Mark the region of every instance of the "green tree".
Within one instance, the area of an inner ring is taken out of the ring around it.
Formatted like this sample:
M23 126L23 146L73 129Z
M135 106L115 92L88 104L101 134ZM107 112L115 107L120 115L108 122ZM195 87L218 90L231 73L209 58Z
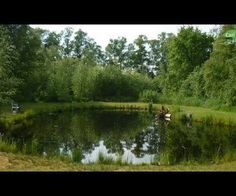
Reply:
M55 66L56 70L53 78L55 81L55 88L57 97L59 101L71 101L73 98L72 82L72 78L76 68L78 61L75 59L68 58L64 58L63 60L57 61Z
M174 35L175 34L162 32L162 33L158 35L158 39L150 40L149 39L150 50L149 55L151 60L151 64L155 67L153 67L153 71L155 74L153 73L153 90L155 90L158 92L162 92L162 91L166 85L166 79L168 64L168 55L167 57L168 52L168 48L167 46L170 41L174 36Z
M21 85L18 86L17 91L15 98L15 99L20 100L32 100L35 88L33 85L32 81L34 81L34 78L32 78L33 74L32 74L38 65L39 61L41 57L38 52L40 51L41 47L41 37L40 37L38 32L33 29L28 25L7 25L7 30L8 28L10 38L17 54L18 60L18 62L16 66L14 66L14 75L21 81Z
M137 48L134 50L134 54L133 56L134 60L133 65L138 72L143 73L149 73L149 68L150 62L148 52L146 48L148 44L147 36L141 35L136 39L135 39L134 43L134 47Z
M60 46L61 34L59 34L55 32L48 32L50 31L47 32L48 34L44 41L45 43L45 47L48 48L52 46L56 46L58 47Z
M195 67L200 66L209 58L212 48L213 37L202 32L196 28L190 27L182 27L177 35L171 39L168 43L167 47L168 51L168 62L169 64L167 70L168 73L166 77L167 81L166 85L167 91L174 92L178 92L182 84L187 78L190 73L194 71Z
M12 97L16 94L17 86L19 84L19 80L15 77L14 71L14 67L17 63L18 62L17 55L15 51L15 47L11 41L10 37L9 36L9 32L5 25L0 25L0 104L3 103L9 102Z
M92 67L82 63L81 61L77 66L74 74L72 80L72 89L74 93L75 99L79 101L86 101L94 99L94 95L98 89L95 89L95 81L97 77L99 74L99 72L102 67Z
M204 67L204 74L205 86L206 96L209 98L215 98L219 99L223 101L229 105L235 104L235 76L236 78L235 61L236 48L235 44L231 44L227 45L226 43L226 39L223 34L228 30L236 30L236 27L233 25L225 25L222 29L220 34L214 43L213 50L210 59L205 62Z
M204 88L205 86L205 82L203 78L204 76L204 71L202 67L199 66L195 68L194 71L189 74L187 78L182 84L180 90L180 94L181 94L185 96L192 97L205 98L205 92Z
M73 43L71 39L71 38L73 34L73 29L71 28L67 28L61 32L62 37L63 41L62 47L63 49L63 55L67 57L71 56L72 55L73 47Z
M77 58L82 59L85 63L86 61L90 64L95 64L93 65L100 64L104 64L105 57L103 52L102 51L100 46L96 44L96 42L92 39L87 36L87 33L86 33L81 30L80 30L76 32L75 33L75 37L73 41L73 45L74 49L73 53Z
M117 38L119 39L110 39L110 41L108 45L106 46L105 51L106 49L106 54L108 58L108 64L115 65L113 64L117 64L120 68L124 68L127 62L126 63L127 59L127 42L126 38L122 37Z
M87 44L87 33L84 32L80 29L79 31L75 32L75 36L73 41L74 47L74 55L79 58L81 58L85 49L85 48Z
M73 29L69 27L66 28L60 33L61 37L60 41L62 42L61 48L63 56L65 57L69 57L72 56L73 47L72 38L73 33Z

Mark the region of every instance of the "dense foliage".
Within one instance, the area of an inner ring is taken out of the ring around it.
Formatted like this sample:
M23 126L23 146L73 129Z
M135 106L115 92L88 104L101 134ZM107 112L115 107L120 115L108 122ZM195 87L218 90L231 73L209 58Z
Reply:
M162 33L155 39L150 40L144 35L138 36L133 43L128 43L126 37L119 37L110 41L104 50L82 30L75 32L69 27L60 33L52 32L41 29L34 29L27 25L0 25L0 103L6 103L12 100L21 101L87 101L91 100L114 101L149 101L157 102L161 99L167 101L177 101L184 98L190 98L194 100L219 100L220 104L236 105L236 45L231 42L227 44L225 34L229 30L236 30L236 25L226 25L214 30L214 34L202 33L199 29L191 27L182 27L177 35Z

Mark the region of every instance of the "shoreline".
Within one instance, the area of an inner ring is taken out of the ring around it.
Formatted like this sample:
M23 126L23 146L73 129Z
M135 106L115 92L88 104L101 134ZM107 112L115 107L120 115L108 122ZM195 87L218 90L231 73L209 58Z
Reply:
M4 108L3 112L0 113L0 128L2 125L5 129L9 129L11 125L19 123L26 119L27 119L39 114L54 112L72 111L82 109L99 109L103 110L103 109L127 111L140 111L149 112L149 104L140 102L88 102L80 103L74 102L76 103L23 103L23 113L12 114L9 108ZM185 121L188 113L192 113L192 122L201 123L205 123L209 125L231 126L236 127L236 112L228 111L224 111L201 107L191 106L174 105L162 104L152 104L152 112L157 113L160 109L162 105L169 108L170 112L172 116L171 120L176 121Z

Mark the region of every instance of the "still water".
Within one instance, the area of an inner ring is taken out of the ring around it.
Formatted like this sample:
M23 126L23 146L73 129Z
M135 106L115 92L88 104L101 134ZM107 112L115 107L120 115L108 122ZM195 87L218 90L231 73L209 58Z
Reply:
M145 112L104 111L88 110L85 111L54 113L38 116L33 119L27 121L22 125L11 129L4 132L3 139L15 142L19 150L27 154L35 154L45 156L66 156L77 162L87 163L96 162L99 156L109 157L114 160L120 159L125 162L137 164L143 163L176 164L183 161L210 162L225 158L234 158L236 154L236 129L226 127L208 126L200 124L187 124L170 122L156 121L153 114Z

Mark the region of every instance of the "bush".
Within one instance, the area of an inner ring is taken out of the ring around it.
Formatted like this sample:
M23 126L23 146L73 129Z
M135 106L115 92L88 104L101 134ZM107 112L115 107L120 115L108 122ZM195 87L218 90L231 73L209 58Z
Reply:
M79 64L74 74L72 81L72 89L76 100L81 101L86 101L90 100L97 101L137 101L139 98L139 94L145 89L151 89L151 79L146 76L146 75L126 70L122 70L117 66L111 66L103 67L99 66L91 67L85 66L87 65Z
M156 91L150 90L145 90L141 93L140 93L139 97L140 101L147 102L157 102L158 100L158 93Z

